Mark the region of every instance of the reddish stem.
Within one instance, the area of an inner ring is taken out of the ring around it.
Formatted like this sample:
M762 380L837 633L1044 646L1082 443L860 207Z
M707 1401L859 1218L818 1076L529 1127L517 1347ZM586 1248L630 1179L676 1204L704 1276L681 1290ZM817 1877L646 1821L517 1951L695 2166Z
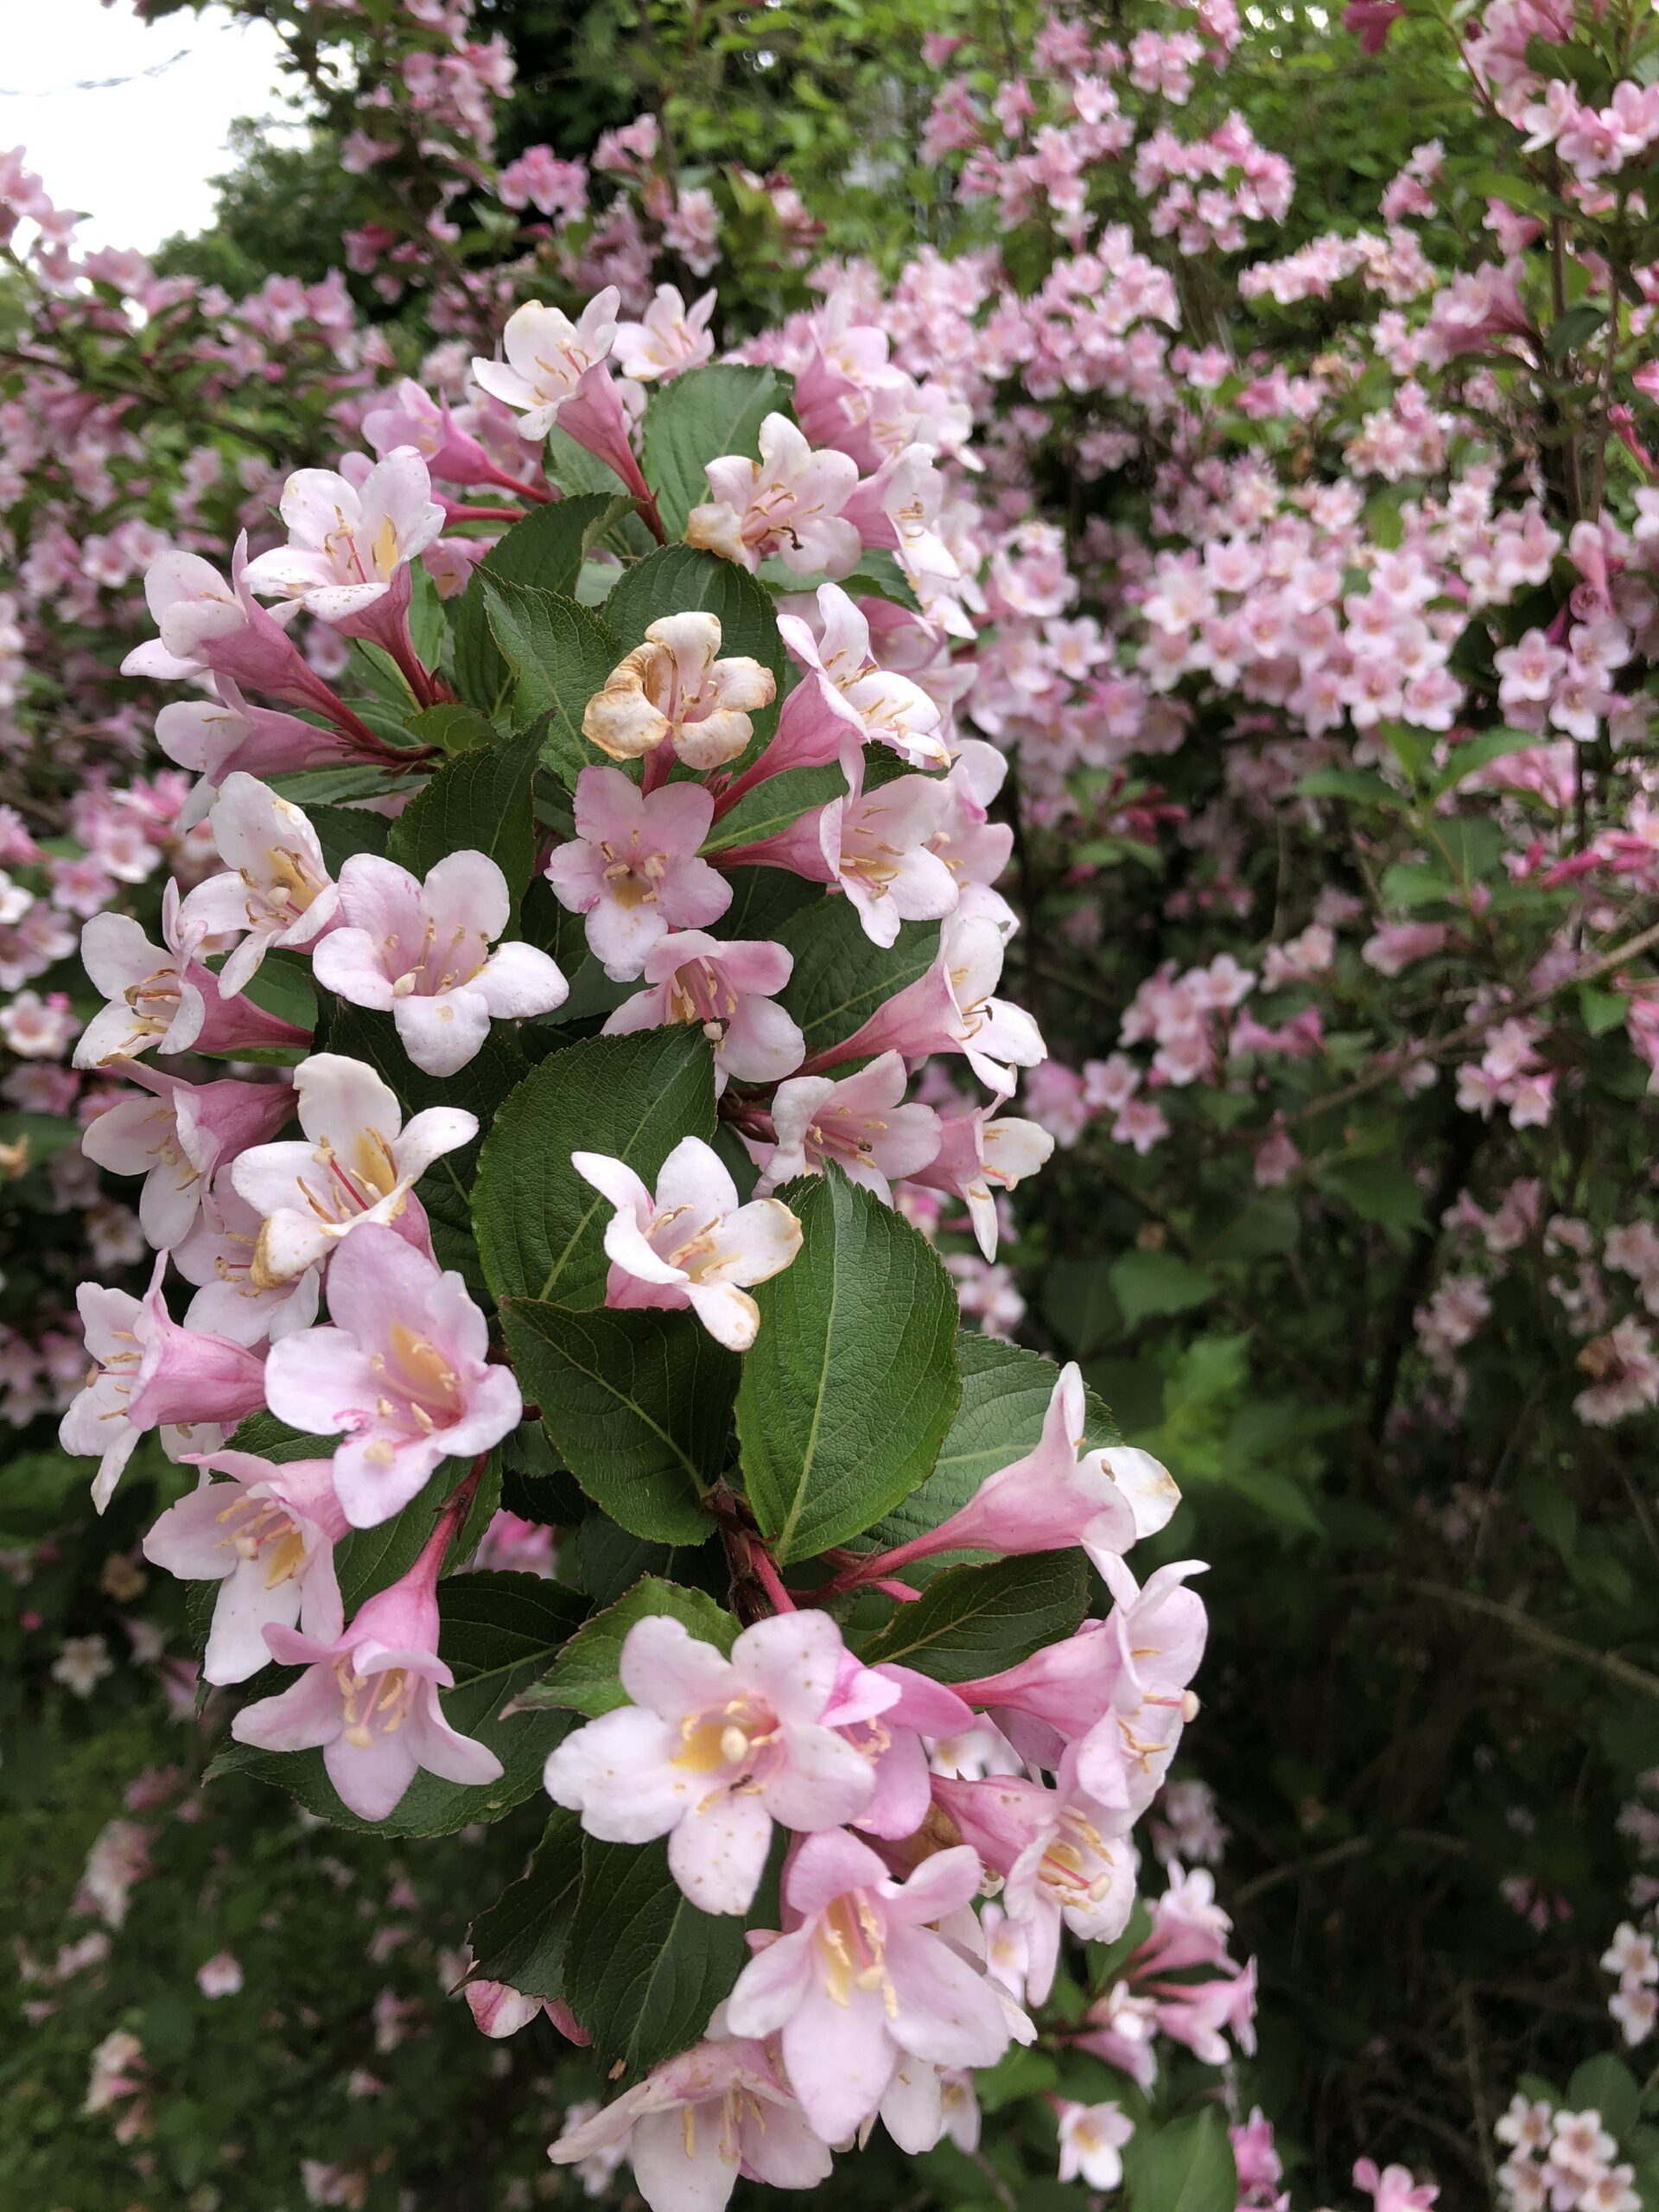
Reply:
M752 1540L748 1543L749 1563L778 1612L791 1612L798 1610L795 1600L785 1586L776 1566L763 1545Z

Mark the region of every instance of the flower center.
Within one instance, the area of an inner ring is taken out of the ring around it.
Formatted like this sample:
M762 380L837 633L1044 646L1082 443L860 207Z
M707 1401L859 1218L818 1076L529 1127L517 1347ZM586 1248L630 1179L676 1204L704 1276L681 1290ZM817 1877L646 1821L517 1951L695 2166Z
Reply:
M348 1653L335 1660L334 1670L343 1698L344 1740L355 1749L369 1749L377 1737L394 1734L408 1719L420 1678L398 1667L366 1675L358 1674L352 1657Z

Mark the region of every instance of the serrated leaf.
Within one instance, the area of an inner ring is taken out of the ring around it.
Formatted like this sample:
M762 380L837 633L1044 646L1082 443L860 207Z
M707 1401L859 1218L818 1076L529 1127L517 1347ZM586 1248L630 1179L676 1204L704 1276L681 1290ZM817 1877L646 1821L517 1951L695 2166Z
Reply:
M410 733L451 755L496 742L503 733L480 710L461 702L446 702L424 710L411 721Z
M585 709L623 657L622 647L606 621L575 600L499 580L482 578L491 631L513 677L512 717L520 725L543 718L542 760L569 788L582 770L601 758L582 734Z
M1110 1268L1108 1276L1127 1325L1132 1327L1146 1318L1180 1313L1206 1302L1216 1292L1215 1280L1205 1271L1170 1250L1133 1250L1122 1255Z
M933 1577L916 1601L901 1604L894 1618L859 1654L865 1664L901 1662L945 1683L969 1681L1010 1667L1074 1633L1088 1610L1090 1587L1086 1566L1080 1554L1055 1552L1003 1559L987 1564L955 1566Z
M760 429L767 414L790 411L793 381L772 367L715 364L683 373L653 393L645 417L642 469L656 496L665 534L671 540L683 537L689 512L709 499L705 464L726 454L758 458Z
M1467 778L1491 761L1514 752L1535 749L1547 741L1537 734L1508 728L1498 728L1481 733L1453 747L1446 766L1429 783L1430 796L1437 798L1464 782Z
M500 1307L504 1331L526 1400L539 1403L543 1425L578 1484L609 1516L632 1535L669 1545L702 1542L712 1529L702 1503L724 1465L739 1363L689 1313L575 1311L528 1300L508 1300Z
M743 568L698 548L670 543L630 567L612 588L605 601L605 620L627 650L643 640L648 625L669 613L706 610L721 620L722 657L744 656L758 660L781 682L785 669L785 654L769 595Z
M598 464L610 488L582 493L537 509L508 530L486 556L452 610L454 674L463 700L488 716L506 706L512 692L511 673L496 644L489 624L485 580L493 579L574 597L585 550L619 505L609 472Z
M665 1616L679 1621L694 1637L728 1655L740 1630L740 1623L704 1592L652 1576L642 1577L623 1597L587 1621L559 1656L548 1675L521 1695L520 1705L530 1708L547 1707L573 1709L592 1719L629 1702L618 1673L623 1643L636 1623L651 1616Z
M1129 2212L1232 2212L1237 2200L1236 2164L1224 2114L1212 2104L1191 2115L1168 2123L1155 2132L1138 2129L1125 2150L1124 2163Z
M388 857L421 879L447 855L463 850L481 852L500 867L515 907L533 874L537 846L531 785L542 750L543 729L537 723L524 733L461 753L446 764L393 824L385 849Z
M559 1586L531 1574L484 1573L457 1575L440 1582L441 1649L456 1675L456 1688L442 1694L442 1708L452 1726L486 1743L503 1763L503 1775L491 1784L461 1786L424 1771L417 1774L397 1808L382 1822L368 1822L345 1808L327 1776L321 1750L284 1754L234 1744L213 1762L207 1777L235 1770L289 1791L309 1810L340 1827L388 1836L447 1835L474 1823L496 1821L537 1789L547 1755L566 1731L568 1717L552 1712L502 1716L502 1709L544 1671L582 1618L584 1601Z
M382 816L359 808L315 804L304 810L319 842L330 875L337 877L345 860L357 853L385 854L391 824Z
M963 1506L988 1476L1035 1448L1060 1370L1054 1362L1035 1352L965 1328L958 1332L956 1348L962 1380L961 1402L928 1479L869 1533L881 1548L890 1548L931 1531ZM1106 1408L1091 1390L1085 1394L1085 1446L1091 1449L1118 1443L1122 1439Z
M585 1148L625 1160L650 1185L673 1147L687 1135L712 1136L715 1121L712 1050L699 1029L680 1024L658 1031L573 1042L534 1070L503 1104L484 1142L474 1196L474 1219L484 1274L496 1296L550 1300L573 1309L601 1306L609 1270L601 1240L613 1209L571 1166L571 1153Z
M593 2057L613 2084L632 2079L696 2041L705 2031L710 2014L727 1996L747 1957L741 1917L705 1916L683 1896L669 1871L665 1844L611 1844L589 1837L583 1841L583 1878L564 1954L564 1994L577 2019L593 2037Z
M1339 798L1356 804L1378 806L1392 811L1402 811L1407 804L1404 796L1374 771L1327 767L1315 770L1300 779L1295 787L1299 795L1319 798Z
M736 1411L745 1486L758 1522L780 1562L812 1557L867 1530L926 1478L960 1402L961 1384L955 1353L956 1298L949 1278L932 1248L901 1216L830 1166L815 1182L791 1187L789 1200L802 1223L803 1247L789 1268L754 1290L761 1318L755 1344L745 1357Z
M425 769L396 773L373 766L353 765L270 775L264 779L279 795L308 810L313 805L338 804L354 799L390 798L423 786L428 779Z
M938 953L939 931L936 923L902 924L892 947L880 948L868 939L850 899L817 899L791 915L778 935L793 956L794 968L781 1001L803 1031L809 1056L849 1039L888 999L926 973Z
M582 1829L577 1814L555 1807L524 1875L474 1920L469 1930L474 1978L498 1981L530 1996L554 2000L563 1993L563 1954L579 1891L582 1872Z
M854 573L834 580L821 573L804 576L791 572L782 560L775 556L762 563L758 572L760 582L774 593L790 596L814 594L823 583L833 581L852 598L878 597L919 613L920 602L893 551L884 549L865 548Z
M717 820L699 851L704 858L778 835L792 825L805 813L848 795L848 779L838 763L787 770L766 779L741 796L728 814Z

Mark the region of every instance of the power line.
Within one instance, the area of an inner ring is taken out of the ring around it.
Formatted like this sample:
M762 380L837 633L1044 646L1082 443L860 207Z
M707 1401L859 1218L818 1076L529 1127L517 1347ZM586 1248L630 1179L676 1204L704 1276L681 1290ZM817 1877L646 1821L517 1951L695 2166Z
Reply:
M58 98L65 93L113 89L160 76L188 57L189 49L181 49L168 59L128 75L91 80L74 80L54 88L0 87L0 97L35 98Z

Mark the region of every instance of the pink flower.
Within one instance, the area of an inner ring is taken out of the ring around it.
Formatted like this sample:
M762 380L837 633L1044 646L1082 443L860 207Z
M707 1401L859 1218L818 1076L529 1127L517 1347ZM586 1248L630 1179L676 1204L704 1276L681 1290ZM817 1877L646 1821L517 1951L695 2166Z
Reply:
M270 946L299 949L308 946L334 919L340 900L315 830L302 810L250 775L236 772L225 778L208 817L215 844L229 869L196 886L181 902L178 925L185 941L247 932L217 975L221 996L235 996L252 979Z
M311 1325L315 1319L321 1292L321 1271L312 1268L291 1281L255 1283L251 1277L262 1224L259 1216L240 1198L226 1172L221 1172L202 1196L200 1213L188 1235L173 1249L172 1259L180 1274L197 1290L184 1316L187 1328L219 1334L253 1350Z
M912 1181L957 1196L966 1205L979 1247L987 1261L995 1260L998 1240L997 1191L1012 1192L1026 1176L1038 1173L1054 1151L1054 1138L1035 1122L1011 1116L995 1118L995 1103L942 1122L940 1147L932 1160L911 1176Z
M847 575L855 567L863 545L858 529L841 514L858 483L858 467L849 456L833 449L813 450L798 427L780 414L766 416L759 435L760 460L729 454L710 461L706 467L712 501L693 510L686 524L686 539L753 569L775 554L796 575Z
M241 1153L231 1168L232 1185L263 1223L250 1270L253 1287L263 1289L288 1282L327 1258L349 1232L366 1223L396 1225L410 1245L430 1254L425 1214L412 1186L436 1159L468 1143L479 1133L476 1116L461 1109L433 1107L416 1115L404 1129L397 1098L380 1077L365 1065L340 1055L318 1054L302 1063L293 1073L293 1099L304 1134L304 1140L259 1145Z
M278 1465L245 1452L206 1454L202 1486L162 1513L143 1540L144 1556L181 1580L215 1580L220 1584L202 1664L206 1681L221 1686L244 1681L267 1664L270 1656L262 1632L268 1624L302 1624L309 1634L323 1634L330 1606L339 1607L332 1564L332 1542L347 1533L327 1459L298 1460ZM232 1478L224 1483L208 1482L207 1467Z
M845 1652L838 1629L825 1612L803 1611L767 1618L742 1631L728 1659L669 1616L650 1616L630 1629L620 1653L620 1677L632 1702L577 1729L549 1756L544 1780L554 1802L580 1812L585 1830L607 1840L640 1843L668 1834L670 1866L682 1891L701 1909L714 1913L744 1913L753 1901L769 1848L772 1823L806 1832L835 1827L866 1809L875 1790L872 1765L836 1731L837 1721L858 1719L893 1702L897 1691L868 1670L859 1669L852 1696L838 1687Z
M173 1248L187 1236L196 1219L202 1194L216 1167L274 1134L293 1110L293 1096L285 1084L228 1079L197 1085L133 1062L130 1076L143 1089L123 1097L97 1117L81 1135L81 1151L111 1173L145 1176L138 1212L146 1237L156 1249Z
M741 1206L731 1176L712 1148L698 1138L686 1137L662 1165L654 1197L635 1172L620 1160L582 1150L572 1154L571 1166L616 1209L603 1241L611 1265L606 1302L612 1306L690 1307L716 1339L735 1351L749 1349L758 1331L760 1315L747 1288L769 1279L791 1264L802 1243L799 1222L779 1200L764 1197Z
M870 1847L843 1832L810 1836L793 1856L785 1877L784 1895L792 1928L759 1953L744 1970L728 2000L727 2018L734 2033L760 2039L779 2034L790 2080L813 2129L830 2143L850 2137L874 2115L905 2056L934 2065L971 2067L993 2063L1007 2047L1010 2031L1001 1997L979 1970L930 1925L968 1907L978 1891L982 1872L976 1852L963 1846L936 1853L900 1885Z
M860 741L880 741L902 754L915 766L947 764L948 753L939 734L942 718L938 706L919 685L903 675L880 667L872 656L868 620L849 594L836 584L824 584L816 594L820 635L802 618L785 613L779 617L779 632L792 658L820 682L798 685L790 705L798 715L805 705L815 705L826 725L839 722ZM826 762L836 757L843 737L831 734L818 758ZM804 763L807 756L804 749L798 758L779 758L773 770Z
M1399 0L1351 0L1342 17L1343 27L1357 37L1363 52L1372 55L1381 51L1394 24L1408 12Z
M473 1058L484 1043L491 1020L547 1014L563 1002L569 987L552 959L528 944L510 942L488 950L511 918L512 903L504 875L494 861L476 851L457 851L437 861L422 885L409 872L377 855L354 854L342 866L339 884L342 925L317 944L313 964L319 981L353 1004L391 1013L401 1042L413 1064L432 1076L451 1076Z
M779 1084L772 1102L772 1115L775 1139L756 1191L762 1196L797 1177L822 1173L825 1160L832 1159L851 1180L875 1192L885 1204L892 1204L892 1180L916 1177L939 1149L941 1126L938 1114L925 1103L903 1103L908 1077L902 1056L890 1051L846 1077L804 1077Z
M238 542L231 584L200 556L172 550L151 562L145 576L145 599L160 635L130 652L122 664L121 673L173 682L214 671L299 704L313 701L293 696L294 685L305 689L308 670L282 626L300 612L296 604L275 618L257 604L246 583L245 536ZM311 678L310 694L325 687Z
M716 1096L724 1092L728 1080L774 1084L800 1065L806 1049L800 1028L770 995L785 988L793 968L792 956L781 945L760 940L716 939L699 931L686 930L661 938L646 956L644 971L647 988L632 997L606 1020L604 1034L621 1034L695 1021L715 1046Z
M411 445L397 448L370 468L357 485L334 471L309 468L292 473L284 486L279 509L289 532L289 543L248 563L244 580L250 591L296 602L309 613L353 634L391 591L401 572L404 602L407 604L408 563L435 539L444 525L443 508L431 499L428 465Z
M522 412L518 435L535 444L543 441L588 371L607 359L617 336L616 315L620 296L613 285L598 293L575 325L559 310L533 301L521 305L507 321L503 334L504 362L475 358L471 365L474 379L486 392Z
M841 765L848 784L848 795L823 807L817 818L817 834L824 880L838 883L859 913L866 935L878 946L894 944L902 920L941 919L953 912L959 898L954 874L931 847L942 829L948 802L944 785L924 776L900 777L865 791L862 751L850 742L842 750Z
M168 759L204 778L203 785L191 796L181 815L181 828L189 828L206 815L219 785L232 772L269 776L352 759L357 750L350 739L296 716L251 704L228 676L216 678L218 696L170 702L161 709L156 721L156 741Z
M658 284L641 321L618 324L613 355L623 374L640 382L664 381L709 361L714 351L713 337L708 329L717 296L713 289L703 295L688 309L678 289L671 284Z
M1353 2171L1353 2184L1373 2196L1375 2212L1425 2212L1439 2199L1439 2186L1430 2183L1414 2183L1409 2170L1395 2164L1379 2171L1374 2161L1363 2157L1356 2163Z
M1014 1066L1033 1066L1046 1057L1046 1047L1030 1014L993 995L1003 965L1005 939L995 922L959 912L948 918L942 929L939 957L926 975L896 995L849 1038L809 1058L807 1071L816 1073L849 1059L863 1059L893 1049L911 1059L941 1052L963 1052L979 1078L1002 1096L1014 1089Z
M753 735L752 714L772 703L777 685L772 672L747 656L718 658L722 631L717 616L695 609L664 617L647 626L644 642L626 655L588 704L582 721L582 735L614 760L641 757L667 742L684 765L702 772L741 754Z
M346 1433L334 1456L335 1486L346 1518L356 1528L372 1527L390 1517L421 1490L442 1459L486 1452L517 1424L523 1412L519 1390L508 1369L488 1363L487 1324L456 1273L443 1273L388 1228L365 1224L340 1244L329 1269L329 1305L334 1325L290 1334L273 1347L264 1376L270 1410L291 1426L315 1434Z
M93 1370L60 1422L59 1440L65 1452L100 1459L92 1493L97 1510L104 1511L141 1433L163 1427L233 1424L265 1403L264 1363L245 1348L219 1337L191 1332L171 1322L160 1289L168 1255L160 1253L144 1299L92 1283L80 1285L76 1297Z
M829 2177L832 2163L830 2148L815 2133L760 2044L747 2041L703 2042L661 2066L597 2114L579 2118L574 2107L564 2132L549 2149L549 2158L559 2164L588 2164L606 2173L625 2156L632 2164L636 2186L652 2212L722 2212L741 2171L776 2187L810 2190Z
M574 807L577 840L556 848L544 872L558 899L569 910L586 914L588 944L613 980L629 981L641 974L651 950L673 927L700 927L719 918L731 901L731 885L696 854L713 822L714 800L701 786L683 783L666 785L647 794L619 770L595 766L580 772Z
M99 913L84 925L80 953L89 977L110 1002L90 1022L77 1044L73 1065L86 1069L157 1048L166 1053L308 1044L308 1033L240 998L226 1002L213 974L194 958L193 943L181 938L177 886L169 880L162 901L164 949L152 944L132 917L110 912Z
M405 377L385 404L364 414L363 434L378 455L385 458L398 448L413 448L425 460L430 476L448 482L467 485L499 480L499 474L482 444L456 425L447 402L433 400L419 384Z
M1075 2101L1061 2101L1057 2107L1060 2152L1058 2177L1062 2183L1082 2178L1090 2190L1115 2190L1122 2181L1122 2148L1133 2136L1134 2124L1116 2102L1107 2101L1087 2107Z
M463 1785L485 1785L501 1776L501 1763L487 1747L455 1732L442 1716L437 1690L454 1685L453 1672L437 1655L439 1618L435 1583L453 1528L447 1515L416 1563L400 1580L368 1599L346 1629L336 1586L315 1635L277 1624L264 1631L270 1651L281 1663L303 1665L305 1671L286 1691L242 1709L231 1724L236 1741L283 1752L321 1746L328 1777L347 1808L364 1820L382 1821L397 1806L416 1771L423 1769Z

